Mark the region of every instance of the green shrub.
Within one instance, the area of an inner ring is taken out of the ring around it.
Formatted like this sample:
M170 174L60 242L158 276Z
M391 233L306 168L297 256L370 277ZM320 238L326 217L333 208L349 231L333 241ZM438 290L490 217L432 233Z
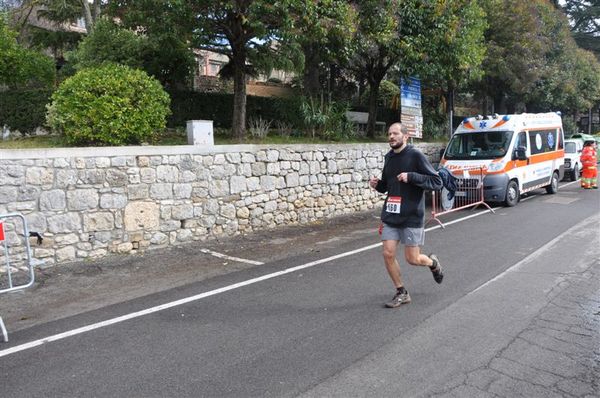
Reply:
M109 64L96 68L85 69L64 81L52 97L53 102L48 108L47 120L51 128L56 132L63 133L71 144L112 145L137 144L151 139L153 134L164 129L169 111L169 96L162 88L158 81L148 76L145 72L120 65Z
M132 31L120 27L112 21L102 17L95 25L93 31L82 40L76 50L67 54L67 59L77 71L86 68L99 66L105 63L112 63L124 65L134 68L142 68L142 56L148 44L147 38Z
M37 128L45 124L46 110L46 106L50 101L52 90L10 90L1 93L0 98L0 127L6 125L12 130L17 130L24 134L28 134L32 132Z
M54 84L55 74L55 65L53 60L48 56L26 48L17 43L17 33L9 28L1 14L0 15L0 86L6 86L11 89L36 88L49 88Z

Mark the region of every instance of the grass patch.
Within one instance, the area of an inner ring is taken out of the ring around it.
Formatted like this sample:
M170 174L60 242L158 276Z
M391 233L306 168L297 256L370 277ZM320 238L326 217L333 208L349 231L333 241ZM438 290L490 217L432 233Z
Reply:
M14 139L0 141L0 149L23 149L46 148L56 148L67 147L69 146L65 138L61 136L37 136L33 137L26 137Z
M386 142L386 137L380 135L375 139L369 139L365 137L353 137L345 139L332 139L314 138L306 136L298 135L283 136L275 134L270 134L263 138L252 137L248 134L246 138L241 142L237 139L231 136L229 130L216 129L214 137L215 145L234 145L243 144L266 145L291 144L326 144ZM47 148L59 148L74 147L69 144L64 136L50 135L46 136L35 136L12 139L4 141L0 140L0 149L24 149ZM166 146L179 145L187 145L187 133L182 129L170 129L152 138L154 139L148 145Z

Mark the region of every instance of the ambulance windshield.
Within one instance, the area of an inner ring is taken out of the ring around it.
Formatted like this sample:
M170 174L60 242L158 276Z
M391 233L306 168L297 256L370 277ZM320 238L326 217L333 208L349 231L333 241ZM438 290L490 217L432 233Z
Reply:
M489 131L487 132L472 132L455 134L449 143L444 156L447 159L456 159L460 160L475 159L492 159L504 156L506 153L510 144L513 133L512 131Z

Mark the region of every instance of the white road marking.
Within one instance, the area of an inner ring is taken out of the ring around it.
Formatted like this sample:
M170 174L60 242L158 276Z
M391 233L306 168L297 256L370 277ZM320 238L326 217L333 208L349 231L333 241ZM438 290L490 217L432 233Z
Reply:
M378 243L354 250L304 264L294 267L237 283L207 292L185 298L121 316L68 331L37 340L0 351L0 357L6 356L21 351L36 347L48 343L94 330L153 313L185 304L225 292L283 275L352 255L378 247L382 243Z
M254 265L260 265L265 264L262 262L251 260L235 257L230 256L220 253L207 249L201 249L200 251L203 253L209 254L219 258L240 262L246 263Z
M305 264L244 281L217 289L164 304L128 314L61 333L50 336L4 350L0 350L0 357L2 357L18 352L43 345L44 344L91 331L97 329L115 324L146 315L185 304L242 287L321 264L345 257L349 256L381 246L381 242L354 250L311 262ZM532 254L493 279L485 283L468 294L471 294L487 285L521 264L525 263L534 254ZM464 221L482 214L489 213L489 209L461 218L449 222L444 225L449 225ZM544 250L561 237L557 237L537 251ZM424 230L431 231L442 227L438 225ZM231 258L239 261L244 259ZM570 230L560 235L562 236L569 232ZM522 199L526 200L535 196ZM243 260L247 262L252 260Z

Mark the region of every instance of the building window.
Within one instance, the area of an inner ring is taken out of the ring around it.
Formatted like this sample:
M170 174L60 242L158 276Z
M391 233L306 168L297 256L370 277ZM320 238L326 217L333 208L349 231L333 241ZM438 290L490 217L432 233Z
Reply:
M217 76L223 65L223 64L216 62L211 62L213 61L209 62L209 68L208 75L213 76Z

